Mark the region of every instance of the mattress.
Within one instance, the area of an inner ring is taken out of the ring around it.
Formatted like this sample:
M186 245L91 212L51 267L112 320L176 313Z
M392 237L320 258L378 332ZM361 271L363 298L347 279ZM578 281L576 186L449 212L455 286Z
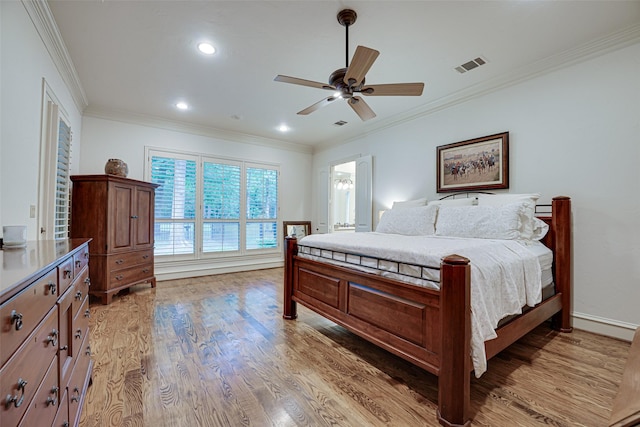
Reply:
M471 260L471 315L472 331L471 348L475 375L479 377L486 369L486 358L484 342L497 336L495 332L500 320L511 315L520 314L525 306L533 306L542 301L542 287L552 283L551 269L553 258L552 252L538 241L526 241L458 238L439 236L409 236L371 232L363 233L338 233L311 235L302 238L298 243L298 253L299 257L351 268L433 289L439 289L441 258L455 253Z

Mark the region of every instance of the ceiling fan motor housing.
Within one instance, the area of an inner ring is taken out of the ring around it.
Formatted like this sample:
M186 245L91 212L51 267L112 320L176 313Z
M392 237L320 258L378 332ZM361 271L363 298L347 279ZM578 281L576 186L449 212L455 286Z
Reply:
M344 82L344 77L347 71L347 68L341 68L334 71L330 76L328 81L330 85L334 87L343 94L343 97L348 97L352 96L353 92L359 91L365 83L365 79L363 78L361 84L355 87L350 86Z

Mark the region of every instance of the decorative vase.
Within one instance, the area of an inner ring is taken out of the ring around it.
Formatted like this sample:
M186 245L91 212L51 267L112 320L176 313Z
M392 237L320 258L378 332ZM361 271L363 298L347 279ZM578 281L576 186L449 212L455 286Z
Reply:
M128 167L126 163L120 159L109 159L105 166L105 173L107 174L114 175L122 177L126 177L128 173Z

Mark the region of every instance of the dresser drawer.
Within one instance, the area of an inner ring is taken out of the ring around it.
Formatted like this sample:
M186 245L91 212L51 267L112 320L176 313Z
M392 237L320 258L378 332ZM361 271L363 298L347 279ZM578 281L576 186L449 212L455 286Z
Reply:
M37 280L22 292L0 306L0 319L1 323L0 336L0 365L4 364L25 339L34 329L40 321L56 302L59 292L57 281L57 272L54 268L49 273Z
M65 387L61 387L61 397L59 401L59 406L56 417L51 427L69 427L70 425L68 421L69 419L69 415L68 400L67 391Z
M116 288L119 286L123 286L138 281L142 281L146 279L150 279L154 274L153 263L149 262L149 263L140 265L126 269L113 271L109 271L109 280L110 288Z
M41 323L4 367L0 371L0 395L4 401L0 408L0 418L5 425L16 425L26 410L52 361L56 356L58 346L57 341L57 329L58 315L57 308L52 308ZM6 399L10 399L7 405Z
M77 362L78 355L81 350L81 344L89 332L89 317L85 313L89 308L89 299L85 298L83 303L78 311L77 310L76 316L73 320L72 333L72 344L74 360Z
M89 345L89 338L85 337L75 364L68 386L69 418L69 425L74 427L79 419L80 413L85 396L89 378L91 374L90 366L91 360L91 353Z
M57 413L60 402L60 387L58 383L58 379L57 360L54 358L45 376L23 418L20 423L20 426L28 427L37 426L51 426L54 419Z
M73 281L74 275L73 257L69 257L69 258L61 263L58 267L58 284L60 289L58 294L63 294L69 287Z
M83 247L78 253L74 254L73 258L74 272L74 277L77 277L83 268L88 264L89 260L89 251L87 246Z
M108 271L119 270L131 267L140 264L148 264L153 258L153 249L149 250L129 252L115 255L108 255L107 266Z
M74 311L74 316L76 316L84 300L89 293L90 282L89 275L89 271L90 270L86 269L82 271L81 275L77 277L74 283L73 297Z

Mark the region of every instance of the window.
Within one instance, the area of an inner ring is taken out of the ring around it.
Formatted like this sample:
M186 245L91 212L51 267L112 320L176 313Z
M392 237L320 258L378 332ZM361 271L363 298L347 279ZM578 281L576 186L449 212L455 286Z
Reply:
M55 193L54 236L55 239L61 239L68 238L69 234L70 214L70 187L69 183L70 171L71 145L71 130L69 125L61 118L58 124L57 153L55 188Z
M157 184L155 203L155 255L190 259L217 256L241 255L278 248L277 230L278 218L279 170L277 166L197 155L191 155L148 149L148 159L151 181Z

